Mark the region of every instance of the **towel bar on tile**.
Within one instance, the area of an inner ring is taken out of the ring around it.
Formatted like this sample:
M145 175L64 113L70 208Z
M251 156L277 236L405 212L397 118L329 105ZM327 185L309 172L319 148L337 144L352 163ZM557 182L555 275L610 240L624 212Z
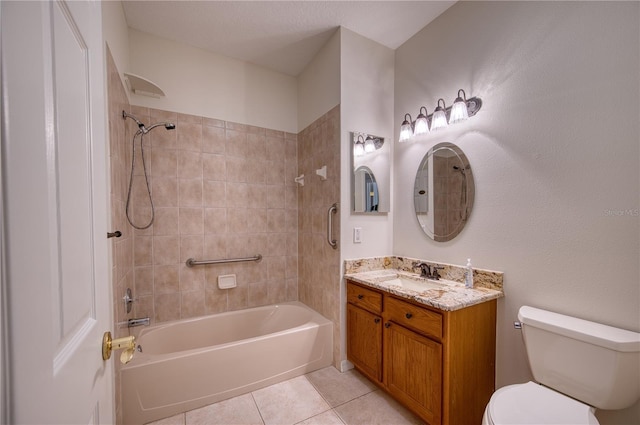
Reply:
M192 267L198 265L219 264L240 262L255 261L259 261L263 258L261 254L257 254L257 255L253 257L237 258L227 259L205 260L199 261L192 259L194 258L189 258L186 262L187 267Z

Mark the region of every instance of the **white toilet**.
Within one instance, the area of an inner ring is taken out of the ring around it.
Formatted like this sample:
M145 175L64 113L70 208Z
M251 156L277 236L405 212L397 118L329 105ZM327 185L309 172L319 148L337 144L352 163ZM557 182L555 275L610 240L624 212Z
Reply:
M521 325L528 358L535 381L500 388L492 396L484 414L483 425L552 424L568 424L575 425L599 423L594 414L596 408L611 410L623 409L632 406L640 397L640 334L523 305L519 311L518 317Z

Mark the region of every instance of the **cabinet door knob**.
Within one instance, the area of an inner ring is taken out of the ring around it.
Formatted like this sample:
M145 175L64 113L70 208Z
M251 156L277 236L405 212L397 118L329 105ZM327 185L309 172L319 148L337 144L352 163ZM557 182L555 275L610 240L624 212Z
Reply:
M413 314L412 316L412 313L409 312L405 314L405 317L408 319L412 318Z
M384 324L385 328L388 328L392 325L388 322L387 322Z
M361 294L358 294L357 297L360 301L361 300L365 297Z
M381 319L376 317L374 320L374 324L375 322L376 324L380 322L381 320Z

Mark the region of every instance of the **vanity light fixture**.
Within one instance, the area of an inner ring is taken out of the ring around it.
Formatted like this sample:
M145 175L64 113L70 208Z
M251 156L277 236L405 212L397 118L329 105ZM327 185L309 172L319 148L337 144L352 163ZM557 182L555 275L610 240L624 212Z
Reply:
M370 135L365 133L358 133L354 132L353 135L354 139L353 140L353 151L354 157L361 157L372 153L382 148L384 144L384 139L379 137Z
M473 116L481 109L482 103L481 98L473 97L467 100L465 91L461 88L452 106L446 107L444 99L438 99L437 106L433 114L427 115L426 107L422 106L415 122L411 122L411 115L406 113L400 129L399 143L410 141L415 136L423 135L431 131L448 127L448 125L463 121Z
M401 126L400 133L399 142L404 142L409 141L413 134L412 122L411 115L407 113L406 112L404 119L404 120ZM408 121L407 119L408 116Z
M429 131L429 127L427 117L427 111L426 107L422 106L418 115L415 122L415 126L413 134L414 136L418 136L424 134L425 134ZM424 108L424 113L422 112Z
M364 139L362 135L359 135L356 140L354 144L354 156L357 157L363 156L365 153L365 143Z
M433 114L432 118L431 131L435 130L448 127L448 124L445 110L446 108L444 100L441 97L438 101L437 106ZM442 102L442 106L440 106L440 102Z
M452 105L449 122L451 124L466 120L469 118L468 114L468 110L466 100L466 94L462 88L458 92L458 96ZM462 97L459 95L462 91Z

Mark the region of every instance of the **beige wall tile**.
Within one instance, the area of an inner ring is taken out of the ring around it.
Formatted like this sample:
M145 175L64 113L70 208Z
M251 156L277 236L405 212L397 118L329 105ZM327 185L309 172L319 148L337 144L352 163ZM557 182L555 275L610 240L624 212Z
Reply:
M154 272L154 294L156 295L166 293L178 292L179 288L178 265L156 265Z
M158 177L152 179L151 184L154 206L159 207L178 207L178 192L177 179L173 177L171 178L156 178Z
M177 264L179 261L179 236L153 236L153 265L164 265Z
M203 208L179 208L179 229L181 235L201 235L204 233L203 220Z
M227 293L220 290L213 290L205 289L205 314L212 314L219 313L227 311Z
M181 291L181 318L189 318L194 317L201 316L205 314L205 292L203 288L202 290L192 291Z
M212 181L205 180L203 183L203 207L225 207L227 203L226 200L226 183L222 181Z
M154 149L151 153L151 167L150 174L154 177L177 177L177 152L173 150Z
M178 179L178 202L180 207L201 207L203 203L202 199L203 199L202 191L203 183L202 179Z
M246 132L234 130L227 127L225 134L226 146L226 152L227 156L247 157L248 149L247 136Z
M202 154L203 168L203 177L205 180L226 181L226 163L225 156L216 154Z
M200 152L202 151L202 127L201 123L191 123L179 122L176 127L177 135L177 147L181 150Z
M202 142L202 152L220 154L224 154L226 149L225 129L219 127L205 126L203 127Z
M153 235L178 235L179 233L178 225L179 209L177 208L167 208L164 207L160 208L155 208L155 217L153 227Z
M227 208L204 208L204 234L212 234L227 233Z
M177 176L180 178L187 178L202 179L202 154L199 152L180 150L177 154Z
M154 309L156 322L162 322L180 319L181 315L181 296L179 292L163 294L161 294L154 296Z

